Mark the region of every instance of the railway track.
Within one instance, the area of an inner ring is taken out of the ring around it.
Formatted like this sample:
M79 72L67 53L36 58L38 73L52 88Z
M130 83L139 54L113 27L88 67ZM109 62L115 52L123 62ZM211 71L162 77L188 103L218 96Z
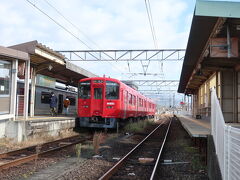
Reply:
M73 136L53 141L41 144L42 145L37 145L24 148L13 151L11 151L4 153L0 154L0 170L5 169L22 164L36 159L43 156L44 155L52 153L76 144L81 143L87 140L89 140L92 138L83 138L78 135L77 136Z
M99 180L105 180L112 179L116 180L125 179L152 179L150 180L156 179L155 175L156 171L164 145L171 125L172 119L169 119L168 123L163 122L160 124L147 136L129 152L121 159L110 169L101 177L100 176Z

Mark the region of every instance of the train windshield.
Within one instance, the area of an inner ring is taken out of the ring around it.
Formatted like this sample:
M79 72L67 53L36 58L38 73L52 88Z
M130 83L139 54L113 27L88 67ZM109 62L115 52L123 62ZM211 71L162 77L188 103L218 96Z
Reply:
M119 84L115 82L111 81L106 81L106 99L119 99Z
M79 87L79 98L82 99L90 99L90 88L91 90L90 85L90 81L83 81L85 82L80 82Z

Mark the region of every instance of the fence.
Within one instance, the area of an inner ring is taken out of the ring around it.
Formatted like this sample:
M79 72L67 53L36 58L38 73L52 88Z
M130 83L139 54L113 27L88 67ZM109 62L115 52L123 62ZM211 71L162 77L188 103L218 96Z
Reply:
M235 180L239 179L240 175L240 129L236 128L226 125L224 119L220 105L214 89L213 89L211 93L211 133L213 136L216 152L220 168L221 173L224 180Z

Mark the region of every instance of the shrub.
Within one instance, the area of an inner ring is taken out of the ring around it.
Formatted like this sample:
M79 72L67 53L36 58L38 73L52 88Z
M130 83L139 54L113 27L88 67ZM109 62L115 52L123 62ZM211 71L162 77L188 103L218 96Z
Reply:
M131 123L128 123L124 128L125 131L127 132L134 133L138 133L144 131L144 129L148 126L153 124L153 121L149 120L144 120L140 121Z

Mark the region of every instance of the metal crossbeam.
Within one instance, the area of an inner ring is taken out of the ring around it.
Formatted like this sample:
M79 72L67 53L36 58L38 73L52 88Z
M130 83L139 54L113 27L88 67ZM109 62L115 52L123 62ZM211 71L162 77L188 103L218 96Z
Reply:
M151 90L153 89L149 90L145 89L141 89L138 91L144 94L164 94L177 93L177 89L175 90L156 90L158 89Z
M131 83L133 83L139 87L147 86L148 87L163 87L178 86L179 82L179 80L123 80L123 81Z
M181 61L184 59L185 49L146 49L144 50L66 50L56 51L65 55L68 60L72 61Z

